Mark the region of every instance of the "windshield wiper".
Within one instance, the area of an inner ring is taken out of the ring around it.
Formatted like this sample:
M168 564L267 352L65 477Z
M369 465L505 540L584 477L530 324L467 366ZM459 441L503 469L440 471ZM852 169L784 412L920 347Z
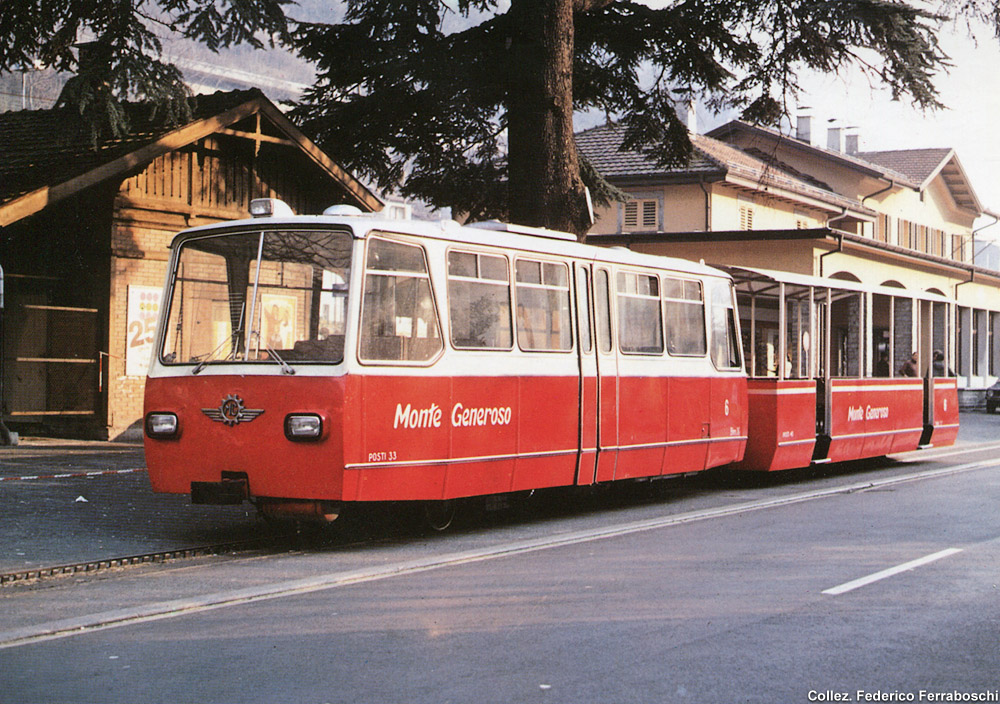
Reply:
M253 330L250 334L251 338L256 336L259 345L262 345L266 352L280 365L283 374L292 375L296 373L295 369L291 367L288 363L283 360L276 350L270 347L262 337L259 330Z
M235 335L232 340L228 339L223 340L219 345L201 358L192 370L192 375L196 375L202 371L206 365L213 361L226 361L231 358L235 358ZM228 354L221 360L215 360L214 358L217 352L224 347L227 343L232 345Z

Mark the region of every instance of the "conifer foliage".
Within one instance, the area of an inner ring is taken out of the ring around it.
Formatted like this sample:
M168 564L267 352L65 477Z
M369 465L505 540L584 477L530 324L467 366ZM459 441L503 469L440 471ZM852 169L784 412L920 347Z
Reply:
M588 223L584 183L599 203L617 195L592 166L580 160L573 139L573 113L594 110L626 125L626 148L639 148L666 166L686 161L692 145L676 107L693 97L715 109L736 110L745 120L773 125L791 105L804 70L834 73L854 65L899 97L924 108L938 107L934 76L949 64L935 36L942 20L960 17L998 25L997 0L680 0L345 0L327 22L294 22L296 5L289 0L4 0L0 16L0 73L40 65L75 73L60 101L80 111L96 137L114 135L125 126L120 101L140 98L157 104L166 120L184 118L186 92L179 69L160 59L161 37L168 33L195 39L212 49L237 44L285 43L317 67L317 80L294 111L297 118L340 163L378 185L477 217L501 217L525 224L585 233Z
M76 108L89 128L93 139L118 136L128 127L121 101L133 99L147 100L154 104L165 121L175 122L188 117L188 91L178 68L160 59L163 36L182 36L202 43L212 50L245 42L256 47L287 36L286 0L3 0L0 10L0 73L34 67L52 68L74 74L59 97L59 104Z
M627 126L626 147L642 149L664 165L683 164L691 150L686 127L676 108L693 96L717 109L734 109L751 122L774 125L790 104L803 69L833 72L857 65L880 84L928 109L939 106L932 78L948 62L935 41L938 18L921 4L889 0L682 0L644 3L621 0L478 0L409 0L350 0L341 24L299 24L292 35L296 47L318 70L318 80L297 109L297 115L327 149L350 168L386 187L479 217L502 217L527 225L546 226L582 233L587 229L584 181L598 202L614 194L587 163L580 164L572 138L573 111L597 110Z

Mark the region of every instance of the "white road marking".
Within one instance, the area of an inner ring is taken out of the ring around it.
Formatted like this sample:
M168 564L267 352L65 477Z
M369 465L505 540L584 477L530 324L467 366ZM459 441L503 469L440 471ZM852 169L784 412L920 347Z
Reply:
M870 490L903 483L947 476L980 469L1000 467L1000 459L987 460L864 482L726 506L512 542L474 550L446 553L358 570L336 572L242 589L206 594L185 599L148 603L132 607L32 625L0 632L0 650L118 627L154 621L260 601L299 595L459 565L475 563L564 546L578 544L673 526L795 504L822 498Z
M898 574L902 573L958 553L962 552L962 549L950 548L930 555L895 566L823 591L822 594L839 595Z

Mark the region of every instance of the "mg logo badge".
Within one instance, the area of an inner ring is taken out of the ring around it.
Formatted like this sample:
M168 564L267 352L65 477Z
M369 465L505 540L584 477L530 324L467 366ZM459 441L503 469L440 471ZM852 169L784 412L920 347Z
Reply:
M223 398L218 408L205 408L201 409L204 414L213 421L220 422L231 427L243 422L251 422L264 412L264 409L250 409L246 408L240 396L234 394L230 394Z

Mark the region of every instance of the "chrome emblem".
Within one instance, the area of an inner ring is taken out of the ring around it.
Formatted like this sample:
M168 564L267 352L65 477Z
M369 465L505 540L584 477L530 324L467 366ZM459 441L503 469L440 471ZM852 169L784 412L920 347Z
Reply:
M222 401L218 408L201 408L202 412L213 421L221 422L231 427L243 422L251 422L264 412L264 409L249 409L244 407L243 401L240 396L233 394L228 394Z

